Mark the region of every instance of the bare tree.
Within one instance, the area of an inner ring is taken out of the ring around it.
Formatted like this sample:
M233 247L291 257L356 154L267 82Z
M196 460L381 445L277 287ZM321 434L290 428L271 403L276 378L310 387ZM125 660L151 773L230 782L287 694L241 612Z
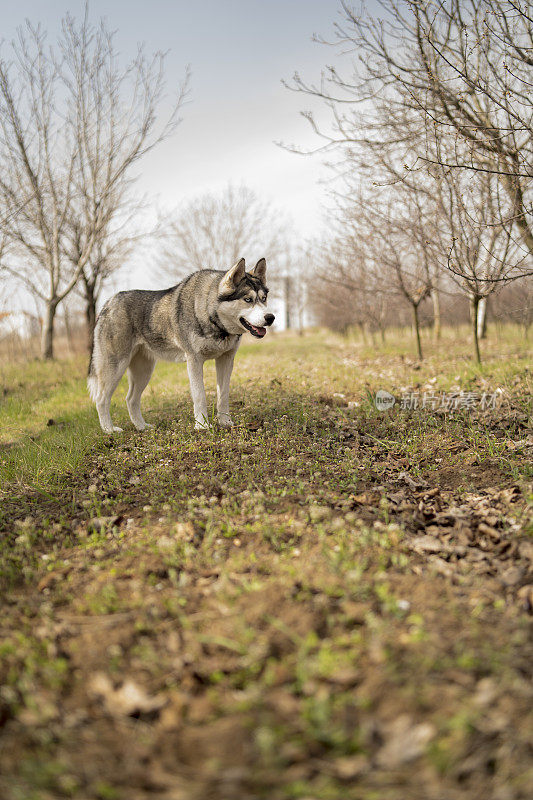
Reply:
M386 285L401 295L410 306L417 346L418 359L423 359L419 310L421 303L431 295L434 280L433 275L434 261L431 253L427 219L419 197L407 193L400 206L397 197L392 197L380 212L375 206L371 208L365 207L364 225L367 232L366 239L373 244L375 262Z
M395 73L396 77L423 111L429 148L426 158L454 169L460 168L496 176L511 202L502 222L515 225L529 253L533 255L533 231L530 212L533 186L533 114L531 98L533 27L529 0L524 3L512 0L451 0L438 4L409 0L408 5L410 14L411 40L416 50L416 67L410 75ZM461 146L441 152L442 127L454 135ZM381 48L382 57L387 57L387 48Z
M336 192L337 206L335 213L338 227L337 240L344 242L348 252L351 265L357 264L357 279L360 287L366 287L367 301L367 316L372 317L373 309L379 307L378 298L398 296L409 304L416 338L418 358L423 358L420 326L419 309L424 300L433 294L437 285L439 268L434 241L436 203L430 200L427 186L419 187L400 181L388 185L385 191L363 184L351 189L352 178L347 177L347 192ZM390 170L385 163L379 165L382 174L389 176Z
M492 302L493 315L497 320L514 323L521 326L526 341L529 337L529 331L533 321L533 278L522 278L504 286L495 293Z
M92 352L93 339L97 316L97 306L103 290L111 277L120 269L128 265L130 259L141 243L146 244L155 233L155 228L150 229L141 223L141 212L144 206L141 202L132 201L129 208L124 201L117 204L113 218L108 224L103 226L92 250L91 255L81 272L75 293L81 295L84 301L87 344L88 351ZM71 225L68 255L75 266L82 250L83 234L78 220L73 220Z
M267 201L261 200L254 191L245 186L235 187L228 185L221 193L202 195L178 209L173 218L161 226L168 229L164 236L164 244L161 265L161 271L164 276L175 280L195 270L207 268L221 268L233 264L246 252L248 258L265 256L274 261L287 247L288 227L277 210Z
M308 83L296 73L289 89L320 99L331 109L331 128L320 128L310 112L304 114L321 140L318 150L337 150L339 173L390 189L390 198L398 185L403 183L417 205L424 192L430 207L434 207L434 195L440 198L439 228L423 223L416 236L413 224L401 229L421 244L422 235L433 252L471 299L476 357L480 356L478 337L489 294L506 282L532 274L533 228L531 209L533 198L533 108L530 97L533 74L533 14L529 0L382 0L380 19L341 0L341 19L335 24L333 40L317 39L342 51L339 66L326 66L318 83ZM435 272L430 283L436 320L439 313L437 284L440 276Z
M308 290L310 277L313 271L315 247L310 243L299 245L295 245L288 249L285 301L286 309L286 328L297 328L299 334L303 335L306 319L306 308L308 304Z
M315 245L314 270L309 279L309 308L316 322L340 333L345 333L353 326L359 326L366 339L366 319L362 311L362 297L356 275L357 266L346 259L345 250L339 241L331 240L321 245Z
M80 275L85 297L88 344L91 349L96 316L96 306L101 290L112 273L123 264L138 242L151 232L140 220L145 205L133 197L131 167L145 154L173 132L179 122L178 113L187 88L188 74L165 121L157 125L157 114L164 90L163 57L159 52L149 60L140 48L132 63L124 68L120 67L112 35L102 22L97 29L89 25L86 17L80 28L69 15L63 22L63 37L61 44L66 82L75 105L72 121L80 144L79 209L72 221L72 234L67 252L74 268L94 227L95 200L102 218L94 248Z
M459 172L455 170L440 170L439 189L441 207L443 212L441 218L442 227L440 232L441 252L446 253L444 265L457 285L466 293L470 301L472 330L476 360L481 361L479 341L485 322L487 298L504 283L515 278L517 266L516 252L517 248L508 228L502 221L501 209L497 201L497 181L494 175L479 172L474 175Z
M28 23L26 32L19 31L18 42L13 45L13 62L0 61L0 125L2 133L0 145L0 197L8 217L2 229L14 247L10 262L3 261L3 270L22 280L30 292L45 302L46 318L43 324L42 352L45 357L52 357L52 332L57 305L73 288L80 275L66 270L61 250L61 237L70 210L76 166L77 146L68 125L55 112L60 82L58 66L45 46L45 34ZM84 251L83 260L90 254Z
M365 156L369 147L404 149L407 169L429 164L495 175L511 203L502 222L517 230L528 253L533 255L533 230L530 210L533 190L533 115L530 97L533 74L533 14L530 1L501 0L381 0L382 18L376 18L341 1L342 20L334 25L334 40L317 39L353 56L347 67L326 66L319 84L306 83L297 72L288 88L323 100L332 112L332 129L321 130L310 112L304 113L322 141L322 149L341 148L356 158L361 144ZM522 274L532 274L531 260L522 262ZM398 121L403 125L404 134L398 132Z
M91 261L97 263L97 251L120 213L131 182L132 168L143 155L174 130L179 121L177 114L185 90L183 86L163 125L156 122L164 91L163 55L147 58L141 49L128 67L120 68L112 36L103 22L96 28L89 23L87 6L83 21L78 25L68 14L64 19L57 48L48 47L44 31L28 22L13 45L11 59L0 58L0 201L9 216L3 230L13 246L12 258L2 266L45 305L41 349L43 358L53 358L54 321L58 305L72 290Z
M332 228L338 231L335 238L314 246L314 273L311 283L311 306L320 322L335 330L343 332L352 326L358 326L366 342L368 332L373 338L374 332L379 331L384 341L392 293L389 288L385 288L383 279L376 267L368 242L361 237L361 229L348 218L340 223L336 217L332 222Z

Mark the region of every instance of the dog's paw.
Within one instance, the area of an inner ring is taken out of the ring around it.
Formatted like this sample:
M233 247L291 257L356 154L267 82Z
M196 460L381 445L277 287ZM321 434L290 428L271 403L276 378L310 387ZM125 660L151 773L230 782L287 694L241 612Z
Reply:
M231 417L227 416L222 416L218 417L218 423L219 427L226 429L231 429L234 425L233 421L232 421Z
M195 430L200 431L205 431L210 430L211 426L210 426L209 422L208 422L204 420L196 420L194 426Z
M113 433L122 433L123 431L123 429L117 426L113 426Z
M136 430L140 432L154 428L154 425L153 425L149 423L144 423L141 425L135 425Z

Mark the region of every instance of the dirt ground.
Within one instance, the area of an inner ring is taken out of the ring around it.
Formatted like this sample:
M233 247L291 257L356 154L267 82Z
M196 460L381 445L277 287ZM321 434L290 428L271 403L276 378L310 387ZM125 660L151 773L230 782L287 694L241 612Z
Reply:
M245 349L236 366L233 431L193 432L188 396L180 388L178 402L168 402L172 373L162 372L147 403L155 430L109 438L99 434L76 469L58 474L48 489L26 482L2 487L2 616L0 623L0 796L10 800L65 798L112 800L315 800L527 800L533 784L532 641L533 575L531 371L523 352L513 350L478 370L459 354L436 352L421 366L392 351L377 356L338 338L313 335L275 340ZM372 394L385 387L392 392L498 392L498 403L488 408L376 410Z

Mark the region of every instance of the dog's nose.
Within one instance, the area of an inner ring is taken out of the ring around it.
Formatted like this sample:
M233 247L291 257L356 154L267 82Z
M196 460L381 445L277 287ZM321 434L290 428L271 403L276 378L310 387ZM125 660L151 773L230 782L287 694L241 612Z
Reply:
M271 313L269 313L265 315L265 325L269 326L272 325L275 319L275 315Z

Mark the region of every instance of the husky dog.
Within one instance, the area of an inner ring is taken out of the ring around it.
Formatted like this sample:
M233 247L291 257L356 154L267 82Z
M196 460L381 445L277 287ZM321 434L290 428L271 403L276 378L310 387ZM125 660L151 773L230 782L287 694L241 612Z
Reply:
M111 398L124 372L128 369L129 387L126 402L131 421L139 431L149 427L143 418L140 404L141 396L149 381L157 360L186 361L194 409L195 429L209 428L206 398L203 379L203 365L205 360L214 358L216 362L218 423L227 429L232 426L229 405L229 387L234 358L244 331L262 339L275 318L272 313L267 313L266 260L260 259L251 273L245 272L245 260L241 258L228 272L208 269L195 272L174 287L158 291L132 290L118 293L105 304L98 318L95 330L93 351L89 367L88 388L97 409L101 427L105 433L121 432L120 428L113 426L110 414Z

